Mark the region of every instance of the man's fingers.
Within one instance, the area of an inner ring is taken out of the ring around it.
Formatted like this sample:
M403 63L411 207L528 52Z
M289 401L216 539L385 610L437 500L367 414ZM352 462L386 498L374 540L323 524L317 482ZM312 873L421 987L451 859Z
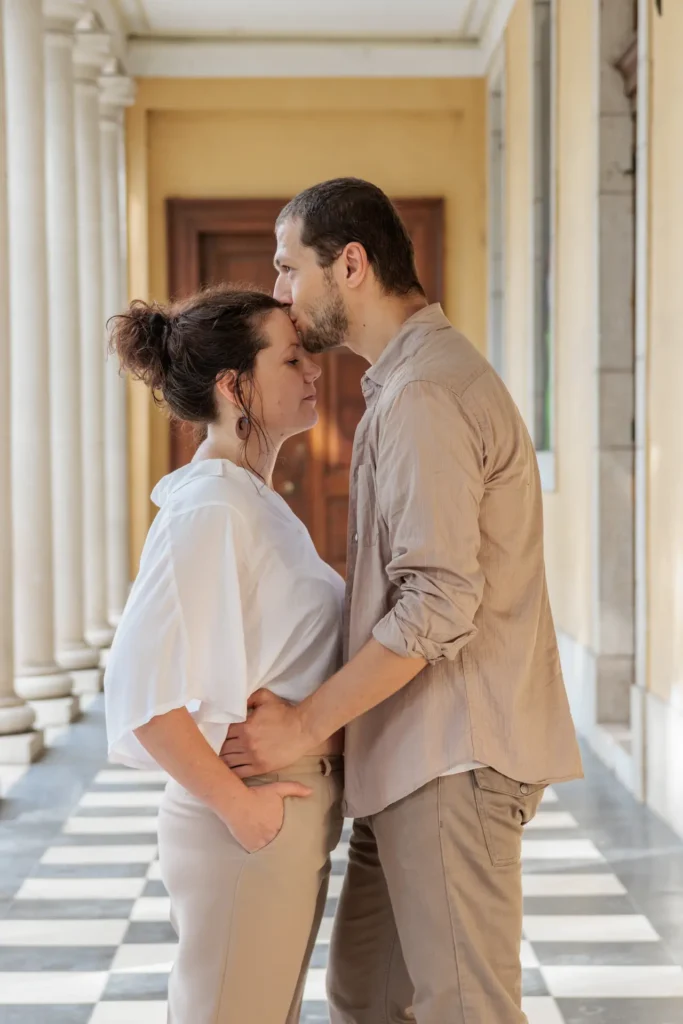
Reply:
M242 765L240 766L236 766L232 768L233 773L239 778L242 779L253 777L256 773L252 765Z
M282 782L273 784L275 789L281 797L296 797L300 798L309 797L312 793L312 789L298 782Z
M281 701L278 697L270 691L266 689L259 689L249 696L247 704L248 708L255 708L264 704Z

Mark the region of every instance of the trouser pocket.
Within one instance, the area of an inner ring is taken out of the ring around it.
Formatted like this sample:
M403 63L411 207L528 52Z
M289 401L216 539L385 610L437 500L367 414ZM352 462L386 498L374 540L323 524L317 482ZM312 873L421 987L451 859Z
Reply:
M472 775L476 807L490 858L493 866L502 867L517 864L521 861L521 846L523 829L534 817L542 799L545 785L522 783L512 780L490 768L474 769Z

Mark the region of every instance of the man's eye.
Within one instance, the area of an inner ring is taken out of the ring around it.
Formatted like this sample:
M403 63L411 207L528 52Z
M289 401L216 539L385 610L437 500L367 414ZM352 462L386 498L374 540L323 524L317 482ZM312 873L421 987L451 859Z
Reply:
M289 365L296 366L299 364L300 360L297 358L288 361Z

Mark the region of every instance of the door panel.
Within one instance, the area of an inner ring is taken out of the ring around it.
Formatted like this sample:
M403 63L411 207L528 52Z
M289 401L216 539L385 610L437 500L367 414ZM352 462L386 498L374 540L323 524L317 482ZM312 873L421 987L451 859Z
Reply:
M354 434L365 407L359 383L368 363L344 349L315 357L324 371L318 384L320 422L314 430L291 439L284 445L274 474L274 486L309 529L320 554L342 574L345 570L349 474ZM274 250L274 222L285 200L172 200L168 201L170 293L175 297L185 296L201 286L231 282L251 284L271 292L276 278L272 262ZM443 201L437 199L395 201L415 245L418 273L431 301L441 301L443 272ZM186 425L172 424L171 469L177 468L190 460L197 444L193 430Z

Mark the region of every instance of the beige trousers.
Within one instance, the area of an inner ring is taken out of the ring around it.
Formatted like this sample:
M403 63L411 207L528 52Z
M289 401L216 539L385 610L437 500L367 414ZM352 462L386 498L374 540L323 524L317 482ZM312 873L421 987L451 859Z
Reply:
M378 814L354 823L348 868L333 931L327 982L332 1024L500 1024L522 1024L520 947L522 934L521 840L524 825L535 815L544 787L519 784L486 767L472 772L440 778Z
M162 878L171 899L171 919L179 938L177 958L169 980L169 1024L298 1024L306 973L326 901L331 853L339 841L342 828L343 757L308 756L286 771L248 779L248 786L278 781L301 781L314 790L310 798L286 798L283 829L268 846L252 855L246 852L211 810L172 780L167 786L159 814L159 853Z

